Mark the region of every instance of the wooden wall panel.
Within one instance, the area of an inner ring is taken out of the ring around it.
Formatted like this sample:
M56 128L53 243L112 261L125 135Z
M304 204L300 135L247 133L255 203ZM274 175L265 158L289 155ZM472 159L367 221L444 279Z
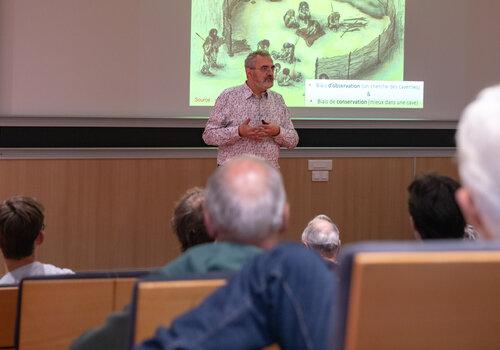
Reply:
M169 223L175 202L186 189L193 186L203 186L216 165L214 159L58 159L52 160L0 160L0 199L16 194L36 196L46 206L46 240L38 253L41 260L77 270L147 267L162 265L179 254L178 243L170 230ZM320 213L330 215L340 226L343 243L372 239L404 239L412 237L406 206L406 188L415 173L422 170L453 171L449 158L333 158L333 169L328 182L312 182L306 158L282 158L280 163L291 207L291 222L285 239L298 241L303 228L312 217Z
M117 159L113 160L9 160L0 162L0 176L2 183L0 190L0 199L16 194L36 196L46 206L46 239L40 250L39 259L62 266L80 270L153 266L161 265L179 254L178 243L170 230L169 223L175 202L188 187L204 185L206 179L216 166L213 159Z
M443 175L451 177L458 181L459 178L456 160L455 158L447 157L417 157L415 161L415 174L417 175L430 172L434 172Z
M409 239L413 237L407 210L407 198L405 189L411 178L412 172L412 160L407 158L341 158L335 160L334 166L340 176L335 189L335 197L340 198L342 202L337 202L337 207L347 231L343 242L359 241L357 240Z
M344 243L361 240L378 239L408 239L412 237L407 211L406 200L406 187L412 177L413 171L413 158L334 158L333 163L333 169L328 182L311 182L311 172L307 170L307 159L282 159L280 162L284 176L292 212L291 228L289 232L289 238L298 238L303 229L309 220L316 215L322 213L330 216L338 225L341 231L341 238Z

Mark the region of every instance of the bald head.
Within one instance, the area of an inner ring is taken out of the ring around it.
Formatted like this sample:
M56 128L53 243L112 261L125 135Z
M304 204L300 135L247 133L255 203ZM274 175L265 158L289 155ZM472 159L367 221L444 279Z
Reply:
M340 249L341 243L338 228L328 216L324 215L318 215L309 222L302 234L302 240L305 245L317 251L325 258L329 260L336 261L337 256Z
M224 163L207 181L205 209L209 218L211 229L218 239L240 242L256 242L277 234L286 226L286 196L281 176L279 172L262 159L252 156L243 156Z

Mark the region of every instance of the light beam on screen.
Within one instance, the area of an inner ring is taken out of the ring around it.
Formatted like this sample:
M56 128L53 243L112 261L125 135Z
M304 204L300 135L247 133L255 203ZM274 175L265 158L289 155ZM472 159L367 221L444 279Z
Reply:
M404 81L404 46L405 0L308 0L192 0L191 26L190 85L190 106L212 106L220 93L226 88L242 84L245 80L244 61L249 52L259 49L270 51L276 65L274 90L282 94L289 107L339 107L402 108L398 103L347 104L321 103L326 100L333 100L325 95L327 89L323 89L320 96L313 96L319 89L306 89L306 84L325 79L330 83L342 81L334 86L344 86L344 80L367 81ZM423 108L423 99L417 103L407 104L403 108ZM366 89L356 94L366 93ZM353 97L351 101L361 100Z

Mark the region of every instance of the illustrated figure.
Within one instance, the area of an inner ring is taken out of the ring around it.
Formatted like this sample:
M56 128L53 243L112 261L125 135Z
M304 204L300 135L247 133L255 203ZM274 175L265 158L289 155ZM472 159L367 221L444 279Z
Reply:
M300 60L295 57L295 45L291 43L287 42L283 44L283 45L281 52L273 51L271 56L275 59L283 61L291 64L295 62Z
M279 82L280 78L282 74L281 69L281 65L279 63L275 63L275 67L274 76L276 81Z
M217 63L217 59L219 48L223 43L223 39L218 36L217 28L211 28L209 33L202 46L203 50L203 60L204 64L201 70L201 73L207 76L211 76L215 75L210 71L210 68L221 68L224 66Z
M332 30L337 31L339 30L340 26L340 13L338 12L333 12L328 16L327 21L327 27Z
M285 26L288 28L296 29L299 28L299 24L297 20L295 15L295 11L293 9L289 9L285 14L283 18Z
M308 25L306 29L306 35L310 37L315 36L319 36L324 34L324 32L320 24L317 20L309 20Z
M264 40L259 41L257 45L257 50L265 51L269 51L270 44L269 40L265 39L262 39Z
M302 73L296 71L294 66L290 73L290 78L295 82L301 82L305 79L304 78L302 74Z
M307 27L298 29L296 32L297 35L305 40L306 44L308 47L312 46L315 41L319 38L325 34L325 33L322 26L321 25L317 20L311 19L308 23Z
M305 1L303 1L299 3L298 14L298 19L300 23L304 25L302 26L307 26L308 23L311 18L310 10L309 8L309 4Z
M289 68L284 68L279 80L278 81L278 85L281 86L289 86L293 85L292 80L290 76L290 72Z

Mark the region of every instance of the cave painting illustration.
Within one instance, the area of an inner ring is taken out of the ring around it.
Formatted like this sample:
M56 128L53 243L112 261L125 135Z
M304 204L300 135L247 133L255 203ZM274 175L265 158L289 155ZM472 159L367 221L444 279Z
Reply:
M308 79L404 80L404 34L405 0L217 0L192 0L190 83L190 105L213 105L217 97L223 89L244 83L244 60L250 52L258 49L270 52L276 66L274 90L282 94L290 107L304 107L304 81Z

